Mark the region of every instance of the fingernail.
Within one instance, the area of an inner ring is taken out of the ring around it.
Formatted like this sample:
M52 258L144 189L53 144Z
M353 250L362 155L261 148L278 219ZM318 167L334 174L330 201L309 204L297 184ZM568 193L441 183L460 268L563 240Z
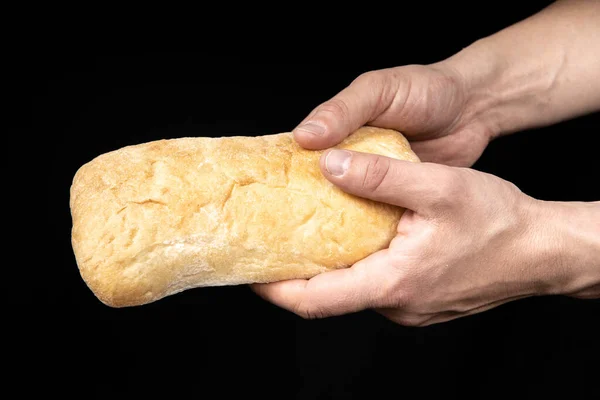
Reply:
M341 176L345 174L348 169L350 165L351 159L351 153L345 150L333 150L328 153L326 157L325 164L327 171L331 174L335 176Z
M298 127L297 130L301 130L318 136L322 136L325 132L325 127L322 126L311 122L308 122Z

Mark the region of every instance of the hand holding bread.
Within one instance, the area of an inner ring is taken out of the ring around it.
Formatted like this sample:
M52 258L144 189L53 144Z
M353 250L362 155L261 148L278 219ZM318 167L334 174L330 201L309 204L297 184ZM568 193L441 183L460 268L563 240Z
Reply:
M520 298L546 294L564 294L584 298L598 297L597 238L598 205L537 201L498 177L470 169L493 135L493 125L485 125L476 113L463 112L469 101L456 71L439 64L430 66L408 66L366 73L330 100L318 106L293 132L258 137L190 138L157 141L130 146L99 156L77 170L71 189L72 244L82 278L101 301L111 307L139 306L185 290L206 286L249 284L265 299L307 318L339 315L371 308L404 325L427 325L474 314Z
M424 326L478 313L519 298L548 294L565 294L581 298L598 298L600 294L598 223L600 216L599 204L548 202L539 201L524 194L514 185L497 177L468 168L474 163L493 136L498 125L473 110L463 75L443 62L428 66L412 65L369 72L360 76L334 97L315 108L293 132L295 140L305 148L325 151L321 158L321 171L327 180L349 194L405 209L394 237L387 247L363 258L349 268L327 271L310 278L251 285L257 293L269 301L306 318L325 317L372 309L403 325ZM398 130L403 133L422 162L415 163L370 153L333 149L358 127L367 124Z

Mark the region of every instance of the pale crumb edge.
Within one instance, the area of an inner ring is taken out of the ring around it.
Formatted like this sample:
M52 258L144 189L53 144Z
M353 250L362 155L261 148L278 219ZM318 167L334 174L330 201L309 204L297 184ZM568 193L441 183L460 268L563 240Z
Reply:
M197 289L215 287L224 287L247 286L258 284L267 284L281 282L291 279L308 280L322 273L336 269L348 268L350 266L344 266L332 269L324 267L318 272L308 273L304 275L296 275L292 278L286 279L285 278L273 280L263 279L248 279L246 278L209 280L180 287L175 290L152 294L146 297L134 296L125 298L108 294L109 291L102 285L93 285L90 280L85 277L85 268L79 268L80 276L94 297L104 305L116 309L134 307L155 303L168 297L184 292Z

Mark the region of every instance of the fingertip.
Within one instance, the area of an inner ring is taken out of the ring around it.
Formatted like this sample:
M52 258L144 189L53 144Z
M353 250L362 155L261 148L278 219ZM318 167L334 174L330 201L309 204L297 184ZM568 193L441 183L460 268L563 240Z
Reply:
M267 284L256 283L254 284L249 284L248 286L253 292L262 297L261 294Z
M273 283L255 283L249 285L250 289L256 294L260 297L266 300L269 300L270 294L272 291L272 287Z
M303 122L292 131L295 141L301 146L306 149L313 150L321 150L335 146L344 140L351 132L340 125L339 121L331 120L331 118L325 118L321 117L307 120Z
M319 138L313 133L301 128L297 128L292 131L292 133L295 141L303 148L310 150L318 150L322 149Z
M310 150L322 150L338 144L335 139L331 134L331 129L323 125L311 123L307 125L302 125L294 129L292 133L295 140L301 147Z
M303 291L306 287L308 281L301 279L295 279L291 280L268 283L258 283L250 285L251 289L258 295L265 300L285 309L293 311L293 306L298 301L298 297L302 295Z

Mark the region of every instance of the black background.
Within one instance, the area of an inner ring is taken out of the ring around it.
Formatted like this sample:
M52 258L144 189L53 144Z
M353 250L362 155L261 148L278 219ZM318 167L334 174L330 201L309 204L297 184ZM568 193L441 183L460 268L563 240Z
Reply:
M478 39L531 14L548 2L533 2L517 6L457 6L444 10L441 23L421 13L379 16L396 24L383 34L375 23L362 28L363 42L354 42L344 32L358 29L356 23L347 23L338 34L279 46L276 31L266 41L251 41L240 28L234 41L209 47L227 28L194 36L195 44L183 50L151 48L147 51L138 46L98 46L74 39L64 42L48 39L40 31L33 46L12 59L17 68L11 78L25 97L26 113L11 117L18 122L12 138L24 139L28 150L6 155L22 160L37 152L35 171L23 170L37 195L28 198L46 215L40 230L26 224L25 235L43 235L47 249L27 249L20 252L24 261L14 267L25 276L7 282L10 340L5 341L10 383L17 383L21 393L42 393L85 398L161 398L168 397L240 398L248 396L307 399L400 398L413 394L462 398L471 395L487 397L589 394L597 381L600 338L598 302L557 297L528 299L508 304L482 314L426 328L400 327L371 312L309 322L262 301L245 286L191 290L145 306L127 309L111 309L99 303L80 278L70 244L69 186L76 169L97 155L127 145L158 139L185 136L261 135L291 130L314 106L334 95L363 71L405 64L436 62ZM557 200L599 200L596 155L593 142L600 129L600 116L591 115L545 128L523 132L494 141L474 168L502 176L537 198ZM292 23L290 29L302 38L303 29ZM304 30L320 30L318 18Z

